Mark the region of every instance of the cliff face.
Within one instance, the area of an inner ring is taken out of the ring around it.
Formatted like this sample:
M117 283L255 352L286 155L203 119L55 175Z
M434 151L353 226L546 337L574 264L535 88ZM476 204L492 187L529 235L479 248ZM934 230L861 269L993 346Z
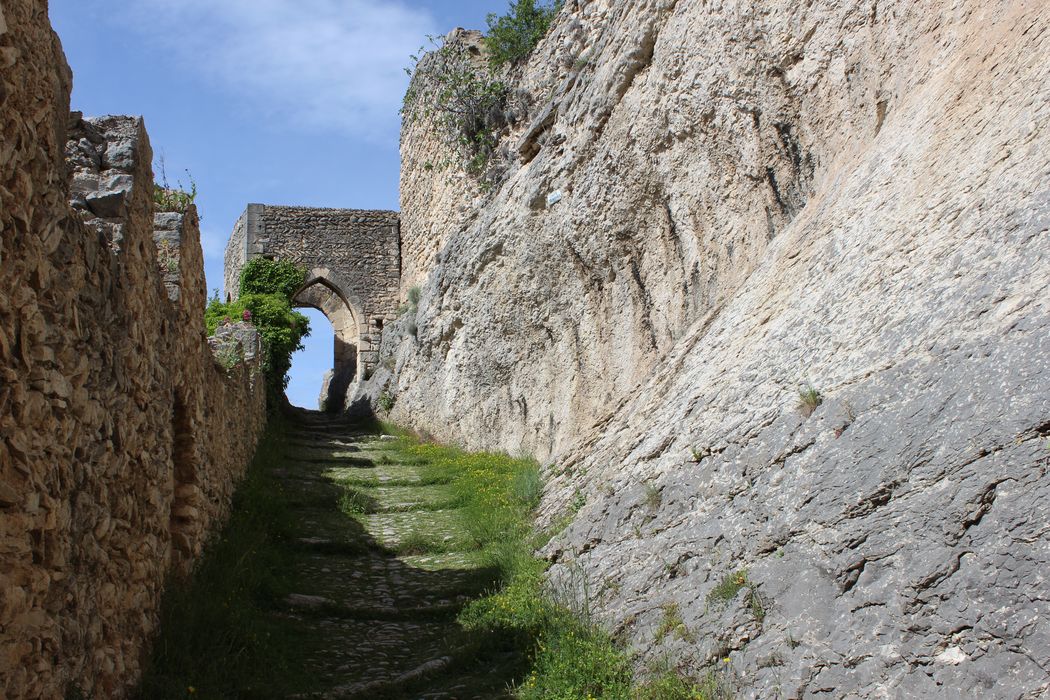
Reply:
M1038 697L1050 688L1047 499L1050 494L1050 134L1050 9L1036 2L972 2L716 3L571 0L515 84L527 95L528 115L501 136L513 163L506 179L491 195L419 164L420 143L439 148L421 126L406 127L402 198L405 267L423 281L416 336L385 348L396 356L394 417L468 446L531 452L552 462L542 512L545 521L574 512L573 524L548 547L555 579L587 582L597 613L652 659L666 652L687 667L717 662L757 697L954 697L974 691L999 697ZM798 408L800 387L810 383L824 398L811 414ZM658 634L669 609L677 610L689 635ZM411 256L430 245L434 261Z

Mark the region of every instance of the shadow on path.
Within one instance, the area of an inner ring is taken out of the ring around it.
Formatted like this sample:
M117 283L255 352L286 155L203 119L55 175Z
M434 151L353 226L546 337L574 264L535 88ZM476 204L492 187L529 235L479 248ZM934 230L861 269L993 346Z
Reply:
M287 544L294 592L284 598L273 613L294 630L307 685L295 698L415 698L459 700L510 697L507 687L525 671L520 651L497 639L471 636L455 620L465 603L495 586L498 572L485 566L468 535L464 516L447 485L427 482L419 465L397 463L372 425L329 414L299 410L291 416L284 458L272 473L294 518L293 537Z

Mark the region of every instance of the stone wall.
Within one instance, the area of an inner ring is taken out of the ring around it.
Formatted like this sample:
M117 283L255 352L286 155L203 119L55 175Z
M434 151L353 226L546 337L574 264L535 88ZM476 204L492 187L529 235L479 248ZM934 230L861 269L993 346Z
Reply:
M294 300L297 305L318 308L332 322L335 333L334 379L322 401L333 408L345 405L348 385L362 373L369 374L376 366L381 331L385 323L396 318L398 312L401 257L398 213L387 211L331 209L250 204L238 221L227 245L225 280L228 295L235 299L241 267L246 260L259 256L291 261L301 265L309 271L306 283Z
M225 249L224 254L224 290L226 301L230 301L237 296L239 289L239 277L240 271L248 258L247 229L249 214L251 207L242 213L236 222Z
M196 215L192 208L183 214L153 214L150 146L140 118L83 119L69 113L70 74L42 1L13 0L0 8L0 227L0 623L0 694L8 698L121 697L135 680L155 624L164 581L171 572L185 572L225 516L235 484L248 463L265 420L264 384L258 371L258 335L251 329L225 329L215 348L229 365L218 364L205 336L202 315L205 291Z
M513 158L505 181L483 198L415 157L441 146L409 133L402 177L403 239L437 240L438 249L418 271L423 289L414 333L391 339L393 419L466 446L537 454L549 463L541 524L573 520L544 553L562 590L585 581L592 611L640 653L639 665L668 658L684 671L702 674L713 668L744 697L1044 697L1050 690L1050 632L1045 579L1050 540L1047 529L1050 339L1050 6L1019 1L697 3L668 0L570 0L512 87L531 107L501 142ZM808 383L824 396L812 415L798 405ZM683 626L661 635L670 610Z
M450 234L465 227L475 217L485 198L476 180L455 166L458 159L447 138L437 131L433 119L426 118L426 105L422 105L410 116L402 120L400 144L401 164L399 190L401 222L402 298L411 287L422 284ZM464 46L470 55L476 56L479 67L487 71L486 62L482 55L482 32L473 30L455 29L442 40ZM431 54L425 54L413 75L411 89L425 103L437 87L426 71L432 61Z

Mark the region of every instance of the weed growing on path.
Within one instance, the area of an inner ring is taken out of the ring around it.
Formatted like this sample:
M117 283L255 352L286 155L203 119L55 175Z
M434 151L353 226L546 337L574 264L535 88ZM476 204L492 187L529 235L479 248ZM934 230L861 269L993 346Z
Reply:
M572 610L569 603L551 593L545 579L547 563L533 555L544 536L533 529L533 511L538 504L543 486L536 462L497 454L469 453L450 447L419 443L406 433L386 425L386 430L400 436L385 445L399 463L410 461L421 464L423 477L447 483L463 507L464 525L487 565L497 572L497 584L489 593L468 603L459 615L459 622L478 647L494 652L518 652L525 662L513 693L523 700L549 700L553 698L601 698L611 700L710 700L716 697L706 681L694 682L670 670L643 682L634 678L630 655L607 632L592 621L589 611ZM691 637L677 618L668 633Z

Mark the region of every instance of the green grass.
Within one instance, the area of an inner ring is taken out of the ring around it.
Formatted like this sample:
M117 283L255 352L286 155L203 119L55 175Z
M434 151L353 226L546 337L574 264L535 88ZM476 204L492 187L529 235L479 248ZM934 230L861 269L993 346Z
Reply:
M283 427L274 420L260 444L254 461L234 497L232 515L226 527L212 540L190 579L170 582L162 602L160 631L144 676L134 696L151 700L183 698L281 697L299 685L300 666L292 650L300 647L290 627L266 612L289 591L285 550L280 544L290 536L291 522L279 486L268 474L279 458Z
M419 531L413 531L404 536L393 548L397 554L408 556L412 555L439 554L457 551L461 549L458 542L450 541L436 535Z
M696 681L669 669L642 680L634 676L631 655L605 631L590 620L589 612L573 611L549 594L545 582L546 562L534 556L534 550L545 536L533 529L533 511L539 502L542 486L538 463L497 454L469 453L451 447L419 443L404 431L385 425L386 430L400 437L383 445L394 461L422 464L424 478L449 485L463 508L464 525L487 566L497 572L497 583L487 594L468 603L459 615L459 624L474 643L488 649L518 651L526 661L513 693L522 700L582 700L588 698L615 700L709 700L728 696L715 693L709 677ZM674 607L667 633L686 640L692 638ZM570 509L577 512L585 502L581 492L575 495Z
M663 615L659 625L654 635L657 641L661 641L670 635L678 639L692 643L696 641L695 636L687 627L682 619L678 604L673 602L665 604L661 607Z
M348 487L341 495L339 501L339 506L341 511L349 515L360 514L368 514L377 512L378 506L376 499L367 494L362 490Z
M759 592L757 586L750 578L746 569L726 574L717 585L709 592L706 600L709 606L724 607L737 596L740 591L746 588L748 592L747 597L747 603L753 615L758 622L763 622L767 614L765 601Z
M424 483L447 485L447 501L456 504L462 520L451 540L423 530L408 532L393 549L399 555L470 551L479 563L477 581L470 585L479 595L457 612L458 630L450 640L462 663L475 668L498 668L511 682L514 696L523 700L573 700L596 697L611 700L708 700L725 698L709 675L694 681L670 667L636 677L632 656L601 627L593 623L588 609L570 609L567 596L552 596L545 581L547 563L533 555L543 536L534 530L534 513L543 487L537 463L500 454L470 453L451 447L421 443L401 432L397 438L373 448L395 464L417 464ZM303 629L275 611L294 586L295 525L279 482L268 475L281 456L282 425L275 419L236 497L233 514L222 534L210 544L191 581L172 583L164 599L160 634L136 697L164 700L176 698L290 697L312 685L303 675L303 656L315 640L305 639ZM353 518L376 510L377 502L364 484L341 482L345 490L338 495L340 510ZM663 621L664 635L689 636L676 607L666 607ZM457 615L456 608L434 610L436 616ZM358 611L340 609L340 614L351 615ZM459 673L454 665L445 675Z

